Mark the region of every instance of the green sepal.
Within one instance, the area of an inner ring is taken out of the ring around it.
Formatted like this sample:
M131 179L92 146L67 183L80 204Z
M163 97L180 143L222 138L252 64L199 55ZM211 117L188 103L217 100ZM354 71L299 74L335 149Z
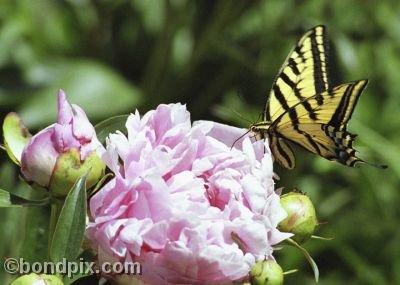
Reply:
M316 282L318 283L319 277L319 271L318 267L316 263L306 249L301 246L301 245L291 238L288 239L284 241L293 246L294 246L300 250L304 255L308 261L314 273L314 277Z
M57 160L50 183L50 191L53 196L60 197L65 197L78 178L84 173L88 173L87 178L87 188L89 188L96 184L100 178L104 176L105 165L96 152L93 152L81 162L79 151L75 149L70 149L70 150L60 155Z
M87 196L90 198L93 195L98 191L99 191L101 187L103 187L106 182L109 178L114 177L114 174L112 173L107 173L99 180L95 187L91 188L88 192Z
M312 235L311 238L312 239L327 241L330 241L334 239L333 237L324 237L316 235Z
M21 118L19 117L17 113L12 112L7 114L4 120L3 125L3 129L4 147L8 155L12 161L16 164L20 166L21 164L21 158L23 150L25 146L29 141L31 137L31 135L24 125Z

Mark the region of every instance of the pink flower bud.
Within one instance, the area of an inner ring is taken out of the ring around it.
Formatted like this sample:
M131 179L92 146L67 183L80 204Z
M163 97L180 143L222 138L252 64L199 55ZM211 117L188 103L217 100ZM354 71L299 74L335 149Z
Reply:
M48 189L56 194L65 195L77 179L86 172L90 170L87 182L89 187L95 184L103 174L105 165L95 151L101 151L102 147L96 136L95 129L89 121L84 111L77 105L71 105L67 102L65 94L61 89L58 95L58 122L41 131L31 138L23 150L21 158L21 170L26 180L33 182Z

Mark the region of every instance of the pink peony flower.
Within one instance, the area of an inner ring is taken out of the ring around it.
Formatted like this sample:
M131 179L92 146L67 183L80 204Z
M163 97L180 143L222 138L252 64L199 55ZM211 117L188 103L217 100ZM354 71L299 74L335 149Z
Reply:
M252 144L248 137L236 144L236 148L231 149L233 141L242 134L245 130L211 122L199 122L191 126L190 115L184 106L179 104L162 105L140 117L138 112L129 116L126 125L129 134L116 133L109 136L103 159L115 175L90 201L91 221L88 226L87 234L99 256L99 262L125 262L136 261L142 264L143 275L131 276L150 284L228 284L246 277L256 261L272 256L274 245L291 236L276 229L277 225L286 215L274 190L271 154L262 140Z
M60 90L58 96L58 122L44 129L31 138L27 145L25 145L21 158L21 170L25 178L29 181L34 182L41 186L52 189L60 194L65 194L64 189L68 190L79 176L83 175L90 167L92 170L88 178L88 184L92 184L102 176L105 168L104 164L95 151L103 148L96 136L94 128L89 121L84 111L78 106L73 104L72 106L68 103L64 92Z

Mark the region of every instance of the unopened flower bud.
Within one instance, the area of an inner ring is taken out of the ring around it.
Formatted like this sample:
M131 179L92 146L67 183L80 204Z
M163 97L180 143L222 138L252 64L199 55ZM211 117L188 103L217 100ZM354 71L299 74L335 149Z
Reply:
M67 101L64 92L60 91L58 97L58 122L41 131L31 138L24 148L21 157L21 170L25 179L48 189L49 191L58 196L65 196L78 178L90 170L87 180L87 187L93 186L103 175L105 165L99 156L96 151L101 150L102 146L98 140L93 126L89 121L84 111L78 105L70 105Z
M32 274L24 275L14 280L11 284L12 285L63 285L63 282L56 276L43 274L39 275L35 273L30 273Z
M279 223L278 228L281 231L293 233L295 235L291 238L299 243L302 243L309 239L313 234L318 223L316 215L315 209L309 197L304 194L296 192L290 192L281 196L280 201L282 206L286 211L288 216L284 220Z
M256 263L250 272L250 285L282 285L284 277L283 278L283 273L282 269L278 263L272 259L261 261Z

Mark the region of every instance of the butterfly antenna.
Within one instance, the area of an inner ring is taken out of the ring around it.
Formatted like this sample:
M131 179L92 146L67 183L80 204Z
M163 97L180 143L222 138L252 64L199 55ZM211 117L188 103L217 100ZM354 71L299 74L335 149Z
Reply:
M232 110L238 117L251 124L255 123L250 120L246 118L241 114L235 110Z
M231 147L231 151L232 149L236 143L248 134L251 130L249 130L247 131L233 142L233 143Z
M256 121L257 122L259 122L260 121L262 117L264 112L260 113Z
M252 121L242 116L243 115L237 112L238 111L233 110L234 113L240 118L251 124L254 124L254 121ZM244 98L240 92L238 90L236 94L237 96L240 100L242 104L245 104L245 102Z

